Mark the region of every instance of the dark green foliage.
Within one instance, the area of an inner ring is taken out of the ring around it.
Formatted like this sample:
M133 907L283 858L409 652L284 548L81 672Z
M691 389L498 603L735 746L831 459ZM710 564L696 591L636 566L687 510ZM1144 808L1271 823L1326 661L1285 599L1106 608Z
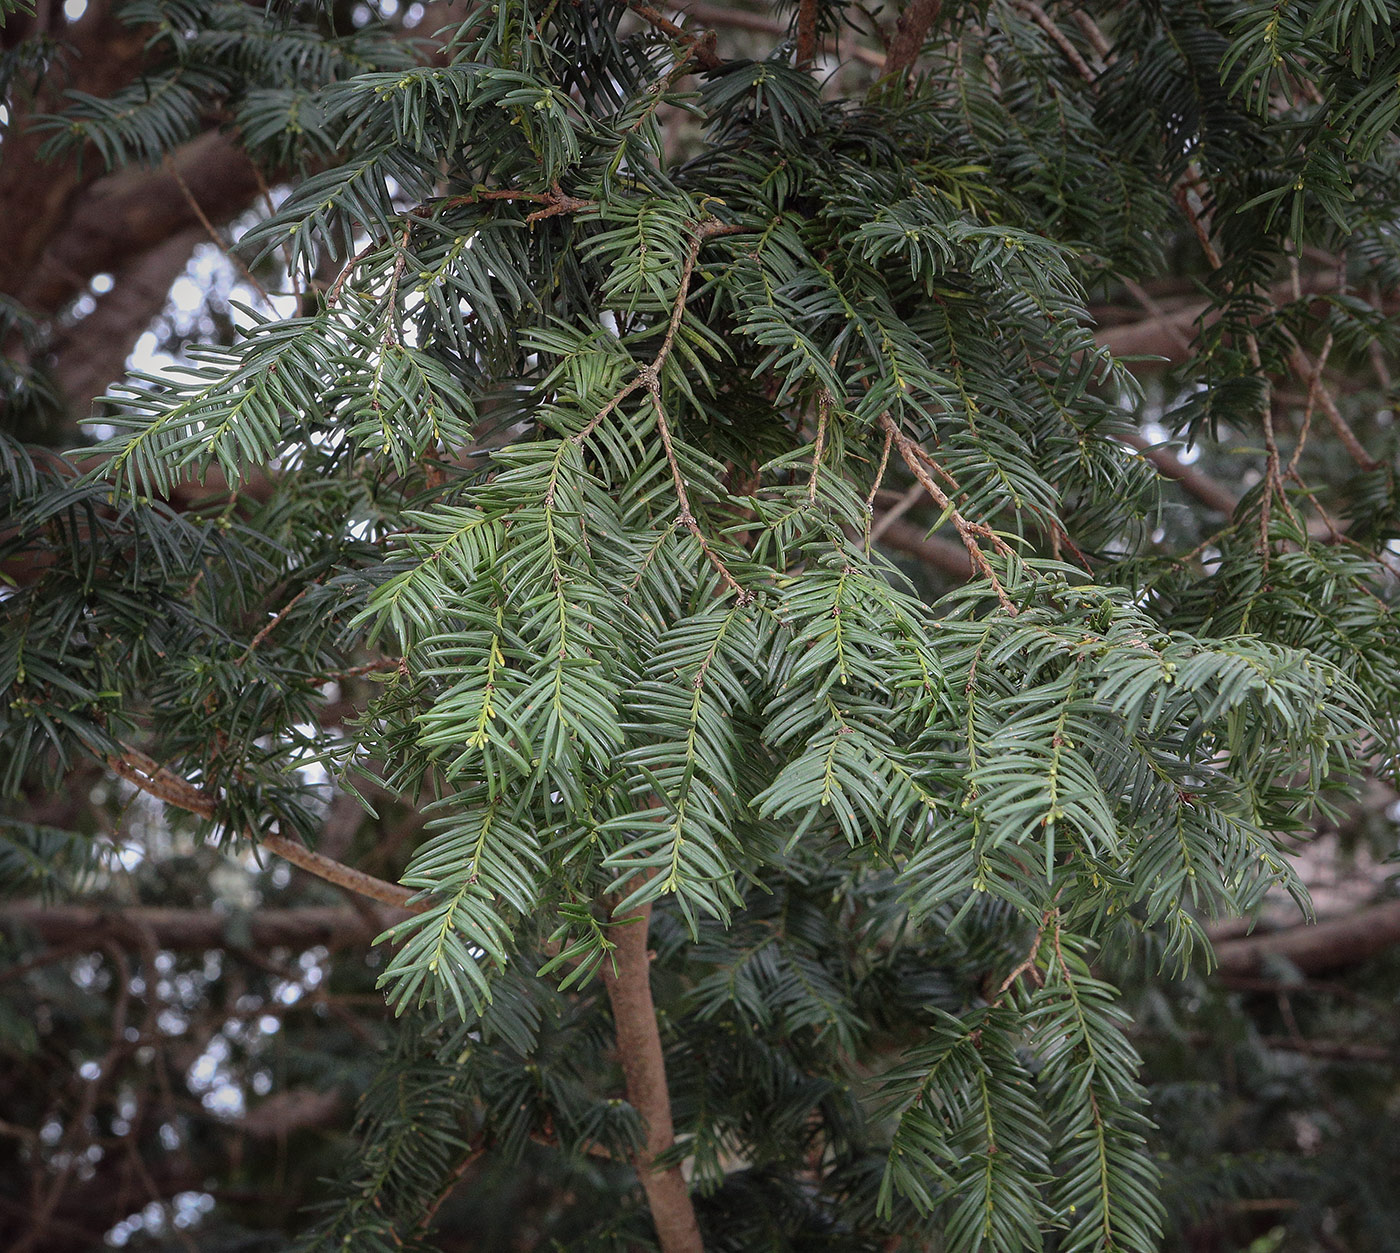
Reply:
M364 1097L352 1181L300 1248L428 1248L427 1216L464 1162L560 1151L588 1195L569 1248L620 1248L653 1238L621 1164L641 1141L637 1113L621 1100L598 970L611 960L617 915L652 903L657 989L681 1146L713 1248L876 1248L896 1237L951 1251L1145 1252L1161 1238L1160 1163L1129 1016L1108 976L1141 946L1174 975L1203 960L1205 920L1299 887L1284 842L1324 815L1394 733L1400 654L1382 545L1398 532L1390 463L1337 471L1293 433L1301 473L1284 482L1272 393L1299 348L1357 359L1394 346L1392 323L1359 287L1394 279L1396 51L1388 5L1095 4L1116 51L1101 74L1079 25L1047 32L1012 2L946 5L919 80L840 97L780 50L706 74L610 0L474 5L422 56L372 26L332 37L319 16L267 24L245 4L140 2L127 15L150 28L162 66L114 98L78 98L52 126L52 150L83 144L110 164L157 160L219 109L290 193L242 239L249 257L283 258L301 307L116 389L97 468L82 477L9 444L0 558L31 571L0 600L0 751L8 793L134 746L215 798L219 838L315 836L324 802L296 771L312 759L421 803L428 821L399 876L423 910L386 930L379 984L400 1019L401 1045ZM1144 405L1138 379L1095 342L1089 288L1150 278L1197 237L1181 206L1214 234L1200 278L1214 305L1164 422L1196 439L1241 432L1263 477L1203 553L1163 528L1158 480L1123 441ZM975 580L941 595L870 539L880 489L917 484L936 502L923 521L968 548ZM1352 243L1356 288L1321 303L1270 296L1303 248ZM7 883L85 860L67 833L21 828L0 866ZM347 738L317 722L327 686L375 669L378 696ZM161 504L183 477L216 473L249 494L191 514ZM1319 496L1353 523L1324 542L1305 517ZM666 143L677 115L705 128L680 157ZM40 383L18 369L0 379L12 399Z

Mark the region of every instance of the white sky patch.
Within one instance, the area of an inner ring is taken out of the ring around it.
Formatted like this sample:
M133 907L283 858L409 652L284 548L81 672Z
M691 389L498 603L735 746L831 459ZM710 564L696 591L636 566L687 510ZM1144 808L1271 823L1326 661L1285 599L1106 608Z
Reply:
M88 0L65 0L63 7L64 16L69 23L75 23L81 20L88 8Z
M1159 422L1149 420L1143 423L1141 428L1143 437L1155 445L1169 443L1173 437L1171 432ZM1189 447L1180 447L1173 450L1176 457L1183 465L1189 465L1200 459L1200 446L1193 445Z

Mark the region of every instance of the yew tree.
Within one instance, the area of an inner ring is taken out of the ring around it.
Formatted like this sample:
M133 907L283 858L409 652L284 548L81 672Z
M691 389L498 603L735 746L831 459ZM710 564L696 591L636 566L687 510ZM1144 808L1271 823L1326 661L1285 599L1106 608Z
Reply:
M1217 920L1310 907L1299 856L1367 835L1386 853L1400 683L1392 362L1400 345L1400 7L1382 0L910 0L906 7L813 0L769 10L608 0L247 4L246 0L5 1L0 148L0 790L0 1239L17 1253L98 1248L848 1250L1377 1250L1393 1246L1394 995L1316 982L1319 971L1385 960L1400 924L1392 901L1307 929L1240 937Z

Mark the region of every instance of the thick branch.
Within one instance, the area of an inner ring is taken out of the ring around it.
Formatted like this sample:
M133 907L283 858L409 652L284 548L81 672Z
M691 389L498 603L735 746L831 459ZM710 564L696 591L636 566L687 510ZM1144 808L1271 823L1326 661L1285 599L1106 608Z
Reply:
M674 1132L665 1064L650 983L650 959L647 944L651 907L649 903L616 920L616 944L611 963L604 961L602 971L614 1019L618 1055L623 1069L628 1101L638 1112L645 1125L645 1143L634 1155L634 1164L648 1202L663 1253L704 1253L692 1202L679 1166L656 1167L656 1160L674 1147Z
M195 951L225 947L249 947L263 951L280 947L300 950L321 944L333 948L367 943L395 918L386 916L380 921L356 909L337 907L263 909L244 915L229 915L210 910L151 907L104 907L23 903L0 905L0 930L28 932L67 951L75 940L81 942L81 952L108 943L141 950L152 944L166 950Z
M143 253L136 253L113 272L113 288L97 298L95 311L63 330L50 347L53 373L71 412L80 421L90 413L93 401L124 373L126 360L140 337L165 305L172 283L182 273L202 232L190 227Z
M800 0L798 13L796 58L799 68L810 68L817 54L817 0Z
M59 222L69 215L73 201L98 175L102 166L98 160L45 162L37 155L46 136L30 127L34 115L60 111L64 106L63 89L70 88L106 97L130 80L144 59L147 31L122 23L111 0L93 0L81 21L51 31L71 46L71 52L52 65L31 101L23 91L13 91L7 101L11 114L4 138L4 156L0 163L0 202L6 209L0 220L0 292L16 296L25 289ZM58 305L33 306L37 312L54 313ZM97 269L78 281L80 287ZM25 34L23 21L15 34Z
M193 203L212 223L224 223L253 200L258 192L257 178L249 158L224 135L211 131L182 146L172 155L170 168L152 169L129 167L95 181L76 197L62 225L47 242L35 265L6 288L30 309L40 314L57 312L98 273L118 270L133 257L201 223ZM181 180L189 190L189 200L180 187Z
M1097 346L1106 348L1116 356L1157 355L1174 362L1186 360L1197 325L1205 317L1207 327L1214 322L1213 306L1210 301L1175 298L1155 301L1148 317L1103 326L1095 335ZM1337 289L1339 281L1334 267L1315 271L1303 276L1301 289L1305 295L1323 294ZM1286 303L1295 297L1290 283L1279 283L1268 289L1269 298L1275 305ZM1089 311L1101 320L1119 313L1115 306L1093 308Z
M974 575L973 563L965 548L961 545L937 536L926 535L922 527L897 519L885 521L876 543L913 556L952 578L969 581Z
M1221 973L1238 976L1261 973L1270 957L1279 957L1307 975L1355 965L1400 942L1400 901L1389 901L1350 914L1311 925L1302 925L1278 931L1219 941L1214 945L1217 964Z
M1096 81L1097 75L1068 38L1035 0L1014 0L1016 6L1034 22L1059 49L1069 63L1085 82L1092 84Z
M911 0L897 20L894 34L889 45L883 68L883 77L905 77L921 53L930 30L939 17L942 0Z
M1228 517L1232 515L1237 503L1235 495L1226 487L1202 472L1184 463L1167 449L1153 445L1141 435L1126 434L1119 437L1122 441L1138 451L1158 469L1164 476L1180 483L1184 489L1210 508Z

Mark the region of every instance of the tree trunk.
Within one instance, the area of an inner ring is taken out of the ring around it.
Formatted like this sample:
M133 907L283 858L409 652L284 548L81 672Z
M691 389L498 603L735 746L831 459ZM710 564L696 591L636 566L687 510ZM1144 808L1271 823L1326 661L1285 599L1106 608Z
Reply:
M617 944L612 963L604 961L602 971L614 1018L618 1052L624 1074L628 1099L645 1123L645 1143L634 1155L634 1164L650 1208L663 1253L703 1253L703 1246L688 1188L678 1164L658 1169L655 1161L674 1146L674 1132L664 1058L650 985L650 957L647 945L651 907L649 903L617 920Z

